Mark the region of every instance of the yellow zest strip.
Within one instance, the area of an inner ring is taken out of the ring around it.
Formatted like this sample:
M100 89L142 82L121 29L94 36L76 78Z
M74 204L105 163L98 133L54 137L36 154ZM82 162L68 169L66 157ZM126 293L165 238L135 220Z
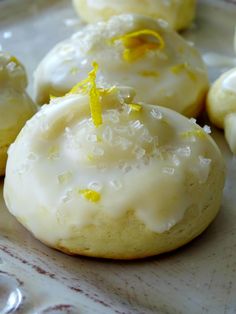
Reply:
M103 88L99 88L99 92L101 96L105 96L111 94L113 92L117 92L117 87L115 86L110 87L109 89Z
M88 200L88 201L93 202L95 203L100 201L101 197L100 193L99 193L96 191L88 189L84 189L82 190L78 190L79 194L84 195L82 196Z
M197 79L196 78L195 74L194 73L191 69L188 63L184 63L182 64L178 64L174 66L171 68L171 72L177 75L183 71L186 70L187 73L189 77L193 80Z
M164 40L163 39L161 35L156 31L148 29L143 29L143 30L132 32L118 37L114 37L111 41L112 44L117 41L122 41L125 48L123 55L124 60L130 62L134 61L142 57L147 51L152 50L162 50L165 46ZM151 36L158 40L158 42L153 42L147 41L149 40L141 37L142 36Z
M184 64L178 64L176 65L171 68L171 72L175 74L179 74L181 72L186 69L186 65Z
M140 112L142 110L142 106L139 104L129 104L129 106L133 111Z
M100 95L96 85L96 76L98 68L98 64L95 62L93 62L92 66L93 64L94 69L90 72L88 77L90 82L91 86L89 94L90 98L90 108L92 120L95 126L96 127L97 127L102 124L102 109L100 99Z
M181 133L181 136L184 138L188 138L193 136L202 139L206 138L206 133L202 130L195 130L197 129L189 131L188 131Z
M96 127L97 127L102 124L102 109L100 99L100 92L96 85L96 77L98 69L98 64L95 62L92 63L93 69L89 73L87 78L83 80L74 86L66 95L69 95L79 93L89 93L90 101L90 108L92 120L95 126Z
M146 77L159 77L160 74L156 71L152 71L144 70L145 71L141 71L140 70L139 75Z
M72 88L66 95L69 95L78 93L83 92L81 93L86 93L88 90L89 85L90 81L89 82L89 77L81 81L74 86Z

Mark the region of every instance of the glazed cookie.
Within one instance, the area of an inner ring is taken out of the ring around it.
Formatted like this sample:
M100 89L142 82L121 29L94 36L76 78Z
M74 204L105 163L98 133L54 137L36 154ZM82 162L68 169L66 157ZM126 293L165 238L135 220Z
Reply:
M4 175L7 156L7 151L9 146L15 139L20 130L28 119L37 111L37 108L25 91L27 84L27 79L25 71L21 63L16 58L11 56L7 53L0 52L0 175Z
M225 130L226 139L233 153L236 154L236 130L235 126L236 120L236 67L227 72L222 75L212 86L208 94L207 101L207 110L210 121L216 126Z
M190 25L195 15L196 0L144 0L121 0L117 1L103 0L73 0L74 6L77 12L85 22L94 22L104 20L108 20L111 16L126 13L132 13L141 14L157 19L162 19L168 22L171 27L177 30L184 29Z
M97 78L97 84L104 87L108 87L114 84L122 86L130 86L136 90L138 100L144 102L171 108L189 117L197 116L202 108L208 88L208 77L205 66L198 51L177 34L156 20L138 15L124 15L112 17L109 21L90 25L75 34L69 39L57 45L43 60L38 67L35 74L35 82L36 100L41 104L49 102L49 95L60 96L67 92L79 81L86 77L91 68L92 61L96 61L99 65L99 70Z
M9 151L4 190L4 197L9 211L29 230L40 240L49 246L70 254L80 254L89 256L118 259L130 259L146 257L173 250L185 244L200 234L214 218L219 210L224 182L224 166L221 154L211 137L193 121L169 109L140 103L134 103L129 89L119 89L115 87L108 89L97 89L95 81L96 69L90 73L89 78L78 85L65 97L51 99L50 106L44 106L26 125Z

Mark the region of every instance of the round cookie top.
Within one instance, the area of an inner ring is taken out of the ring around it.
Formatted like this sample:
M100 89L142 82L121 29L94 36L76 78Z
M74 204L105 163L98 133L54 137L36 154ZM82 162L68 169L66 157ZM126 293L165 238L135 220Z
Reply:
M118 219L131 210L140 222L151 232L162 233L168 231L182 219L187 209L194 204L201 208L201 197L204 193L209 174L216 165L222 169L222 157L217 147L207 133L194 122L171 110L165 108L133 102L133 91L128 88L96 88L96 74L97 68L96 63L87 80L77 85L65 97L52 99L50 105L45 105L25 126L14 144L10 147L4 191L5 199L9 210L42 241L54 246L59 239L74 237L73 233L86 226L95 225L99 228L101 213L110 219Z
M154 18L160 18L168 22L171 27L177 30L185 28L189 26L193 19L195 14L196 0L141 0L121 0L117 1L103 0L73 0L74 6L81 18L88 22L94 22L102 20L106 20L111 16L120 14L125 13L131 13L142 14Z
M86 77L91 68L92 61L96 61L99 65L99 69L97 77L97 84L104 87L108 87L114 84L122 86L130 86L136 90L138 100L173 109L189 117L195 116L200 112L208 86L208 79L205 66L198 52L176 33L167 27L165 23L149 18L137 15L122 15L113 17L109 21L89 25L75 34L69 39L57 45L44 59L38 67L35 73L35 84L36 98L39 103L47 102L50 94L60 96L69 91L77 82Z

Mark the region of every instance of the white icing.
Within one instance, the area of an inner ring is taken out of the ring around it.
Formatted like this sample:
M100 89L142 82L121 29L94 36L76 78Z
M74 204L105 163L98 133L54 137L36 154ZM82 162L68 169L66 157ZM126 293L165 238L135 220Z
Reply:
M47 101L50 94L63 95L67 92L79 81L85 78L91 69L91 63L95 60L99 66L97 81L99 85L107 87L111 86L115 84L121 86L125 85L133 87L136 92L136 100L148 103L168 107L182 113L188 112L189 116L194 115L199 111L198 107L202 105L197 100L204 94L208 86L208 80L205 66L198 52L174 32L162 29L158 21L143 17L130 15L123 15L114 17L106 23L101 23L90 25L75 34L69 39L59 44L46 56L37 69L35 75L36 98L41 103ZM123 57L124 47L121 40L111 44L111 39L134 31L143 29L150 29L156 31L162 36L165 43L165 48L161 51L155 50L147 52L139 59L134 62L127 62ZM162 118L157 111L153 110L153 117L157 119ZM182 64L179 71L173 74L173 68ZM188 64L187 68L183 64Z
M201 130L199 126L173 111L159 107L155 108L161 113L162 119L153 119L154 106L142 105L142 110L137 113L128 113L125 106L118 95L109 103L106 97L102 98L103 116L103 124L97 128L91 123L88 96L70 95L53 101L49 106L44 106L23 129L20 135L10 149L4 193L10 212L18 217L24 216L27 226L40 238L50 243L72 236L73 229L96 223L96 214L103 213L114 219L121 217L131 210L150 230L160 233L165 232L181 221L188 207L201 201L191 188L204 191L204 186L211 170L211 160L218 157L218 152L206 134L203 140L196 137L195 142L182 134ZM100 200L96 203L88 201L79 191L89 189L100 193ZM146 141L143 134L153 139ZM115 121L109 118L116 115ZM47 124L47 128L41 126ZM202 173L202 179L198 176Z
M230 72L223 80L222 83L222 88L225 90L232 91L230 92L236 93L236 68L235 71Z

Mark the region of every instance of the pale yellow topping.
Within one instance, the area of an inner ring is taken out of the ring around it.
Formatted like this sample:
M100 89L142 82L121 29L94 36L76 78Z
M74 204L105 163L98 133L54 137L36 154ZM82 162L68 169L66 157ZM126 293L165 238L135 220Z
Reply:
M83 80L74 86L67 95L79 93L89 93L90 101L90 108L92 120L95 126L97 127L102 124L102 109L100 99L100 94L99 90L96 85L96 77L98 69L98 64L95 62L92 63L93 69L89 73L87 78Z
M91 202L94 202L95 203L100 201L101 197L100 193L99 193L96 191L88 189L84 189L82 190L78 190L79 194L84 195L82 196Z
M98 68L98 64L95 62L93 62L93 70L90 71L87 78L76 84L66 95L81 93L89 94L90 100L90 110L93 123L96 127L97 127L102 124L102 108L100 98L102 96L108 95L117 90L116 86L112 86L112 87L107 89L103 88L98 88L96 84L96 79Z
M90 81L90 77L88 76L87 78L81 81L74 86L72 88L66 95L76 94L81 93L87 93L89 89ZM89 75L91 73L90 71Z
M139 104L129 104L129 106L133 111L140 112L142 110L142 106Z
M105 88L99 88L99 94L102 96L108 95L114 92L117 92L117 87L115 86L113 86L107 89Z
M146 77L159 77L160 74L156 71L152 71L144 70L142 71L141 72L140 70L139 75Z
M136 61L138 59L142 58L148 51L153 50L162 50L165 46L164 40L163 39L161 35L156 31L148 29L145 29L133 32L117 37L116 37L111 40L111 44L117 41L122 41L123 44L125 48L123 53L123 57L125 61L130 62ZM156 41L151 41L149 37L154 37Z
M182 72L185 71L186 71L187 75L191 78L189 79L195 80L196 78L195 74L194 73L190 67L188 63L184 63L182 64L178 64L174 66L171 68L171 72L176 75L177 75Z
M95 126L97 127L102 124L102 106L101 106L99 90L97 89L96 82L96 75L98 68L98 64L94 62L93 65L94 69L89 73L89 79L91 86L89 94L90 98L90 108L92 120Z

